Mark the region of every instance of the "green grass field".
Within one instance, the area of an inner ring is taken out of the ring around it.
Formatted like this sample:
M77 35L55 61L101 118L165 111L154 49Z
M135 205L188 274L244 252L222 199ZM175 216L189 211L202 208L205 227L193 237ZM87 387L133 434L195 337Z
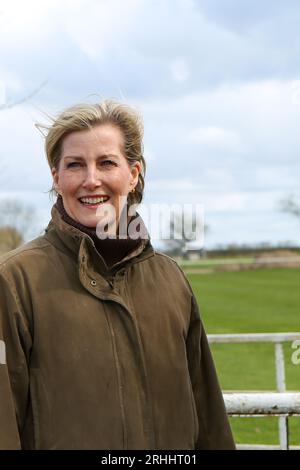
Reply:
M234 257L236 258L230 257L232 258L225 258L207 259L196 262L197 261L187 260L183 260L179 263L183 269L190 269L188 268L196 269L200 269L214 267L219 265L234 264L247 264L252 263L255 261L255 257Z
M188 276L199 303L200 309L207 333L248 333L271 332L287 332L300 331L300 269L272 269L264 270L233 272L223 272L207 274L189 274ZM221 384L223 390L276 390L274 348L273 344L258 343L256 344L226 344L212 345L212 350ZM235 438L237 443L278 444L278 420L273 417L259 418L231 418L231 423ZM293 350L290 343L286 343L284 347L286 372L286 380L287 390L300 391L300 365L294 365L291 360ZM300 445L300 417L293 417L289 419L290 436L290 445Z

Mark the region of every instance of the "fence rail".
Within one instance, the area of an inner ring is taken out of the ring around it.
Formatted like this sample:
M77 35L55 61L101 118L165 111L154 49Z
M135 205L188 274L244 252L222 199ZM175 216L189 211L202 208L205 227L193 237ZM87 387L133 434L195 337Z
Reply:
M300 416L300 393L286 392L285 377L285 370L284 357L282 343L300 340L300 332L295 333L268 333L246 334L214 334L208 335L209 343L250 343L265 342L274 343L275 349L275 360L276 374L277 392L260 392L246 393L242 392L226 393L223 394L226 408L229 415L243 417L252 416L279 416L279 437L280 445L269 446L267 445L255 445L241 444L236 447L240 449L300 449L300 446L289 446L289 439L288 416Z
M263 415L282 416L300 416L300 393L287 392L283 393L275 392L252 392L248 393L224 393L223 395L227 411L228 414L232 416L250 416L259 416Z
M209 334L208 339L210 343L253 343L263 342L278 343L288 342L296 340L300 340L300 332L287 333L252 333L230 334Z

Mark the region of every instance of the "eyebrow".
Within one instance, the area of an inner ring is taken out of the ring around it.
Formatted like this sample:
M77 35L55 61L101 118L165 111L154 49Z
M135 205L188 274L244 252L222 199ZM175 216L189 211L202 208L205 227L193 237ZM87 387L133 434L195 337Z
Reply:
M70 159L81 160L85 158L79 155L67 155L62 158L66 159ZM118 159L119 157L118 155L110 154L105 154L97 156L97 158L110 158L112 157Z

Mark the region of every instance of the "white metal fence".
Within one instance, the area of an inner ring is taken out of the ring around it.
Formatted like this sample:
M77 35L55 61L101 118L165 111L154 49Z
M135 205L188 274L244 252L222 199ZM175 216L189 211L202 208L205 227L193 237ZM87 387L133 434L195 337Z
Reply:
M236 447L239 449L283 449L288 450L289 448L296 449L300 449L299 447L289 445L289 437L288 416L300 416L300 391L295 393L286 392L285 369L284 357L282 344L285 342L292 342L296 340L300 340L300 333L268 333L246 334L214 334L208 335L209 342L212 343L274 343L275 349L275 358L276 376L277 392L272 393L262 392L245 393L241 392L227 393L223 394L226 407L228 414L232 416L248 417L249 416L279 416L279 445L251 445L241 444ZM300 385L300 364L299 366L299 387Z

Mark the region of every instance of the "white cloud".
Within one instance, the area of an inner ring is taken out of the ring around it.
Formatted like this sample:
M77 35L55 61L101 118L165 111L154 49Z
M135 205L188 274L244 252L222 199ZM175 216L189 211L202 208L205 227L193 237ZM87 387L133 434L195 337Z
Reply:
M278 202L284 197L285 191L280 188L276 188L271 190L267 188L259 191L254 190L242 190L238 191L220 184L216 178L213 170L214 186L212 183L197 185L192 181L184 178L176 180L159 179L155 181L146 182L146 202L164 203L171 204L203 204L206 212L216 212L220 213L233 212L242 212L246 213L253 212L262 212L278 210L279 206Z
M95 2L90 0L77 0L72 6L72 14L65 17L65 25L67 33L81 51L85 53L90 60L97 61L104 59L117 48L124 46L129 37L133 32L139 15L144 3L139 0L111 0L107 1L103 0Z
M150 163L155 161L156 159L156 157L154 153L149 147L145 145L144 148L144 155L146 162L148 162Z
M8 1L2 2L0 9L0 38L5 38L6 41L10 41L18 43L20 46L20 39L24 43L24 41L39 39L52 28L50 21L52 12L61 7L61 2L57 0L43 0L42 2L38 0L26 0L26 2L19 0L10 0Z
M13 108L0 112L0 122L1 134L6 137L2 141L0 153L0 165L4 167L4 177L2 178L0 173L1 191L9 191L36 190L36 189L48 191L51 179L44 152L44 142L34 125L36 121L36 115L30 109L23 106L18 106Z
M5 81L2 81L1 77L1 73L0 76L0 107L1 107L5 104L7 99L6 94L6 90Z
M293 191L297 188L300 168L298 164L299 158L300 136L298 130L298 124L300 117L300 106L293 104L291 82L274 81L219 88L214 90L172 99L132 102L138 106L145 118L145 153L148 164L146 181L160 180L163 174L170 182L188 180L199 187L232 190L241 190L280 187ZM34 126L35 120L41 120L41 116L34 112L28 106L15 108L0 113L0 122L4 138L1 146L0 159L5 160L9 173L14 175L14 182L20 189L34 183L39 188L44 185L48 188L48 170L44 158L43 143ZM20 173L16 169L23 169Z
M199 187L193 183L190 179L184 178L178 180L163 179L159 179L153 180L148 182L147 186L147 190L155 192L159 191L160 192L168 192L172 191L180 193L190 191L194 191L199 189Z
M233 151L237 151L241 150L241 140L237 132L235 131L217 127L200 127L191 130L187 137L191 142L202 145L226 149Z
M11 0L0 5L0 104L6 98L17 99L28 94L47 78L49 82L33 101L41 109L51 112L96 93L101 97L113 96L138 106L145 118L145 153L148 163L146 182L147 198L166 197L168 190L173 198L204 200L211 210L231 211L269 210L283 193L297 192L300 175L299 155L300 141L299 124L300 120L299 65L296 39L299 35L298 21L300 9L296 1L293 8L276 0L276 7L270 9L257 0L249 1L246 7L235 1L230 1L228 8L216 0L164 0L65 0L23 1ZM0 165L5 167L5 178L0 174L1 190L47 190L50 184L50 176L44 155L43 142L34 127L34 113L28 105L0 112L1 136Z
M275 166L263 167L257 168L255 176L257 185L264 188L270 188L275 189L279 188L286 189L288 192L290 188L296 188L299 184L299 165L297 166L289 167Z
M188 65L185 59L179 58L171 62L170 66L171 74L173 79L178 82L182 82L186 81L189 77L190 73Z
M230 170L226 168L208 168L203 171L202 178L204 182L204 187L207 192L210 187L217 188L222 191L225 191L229 189L234 187L234 176Z

